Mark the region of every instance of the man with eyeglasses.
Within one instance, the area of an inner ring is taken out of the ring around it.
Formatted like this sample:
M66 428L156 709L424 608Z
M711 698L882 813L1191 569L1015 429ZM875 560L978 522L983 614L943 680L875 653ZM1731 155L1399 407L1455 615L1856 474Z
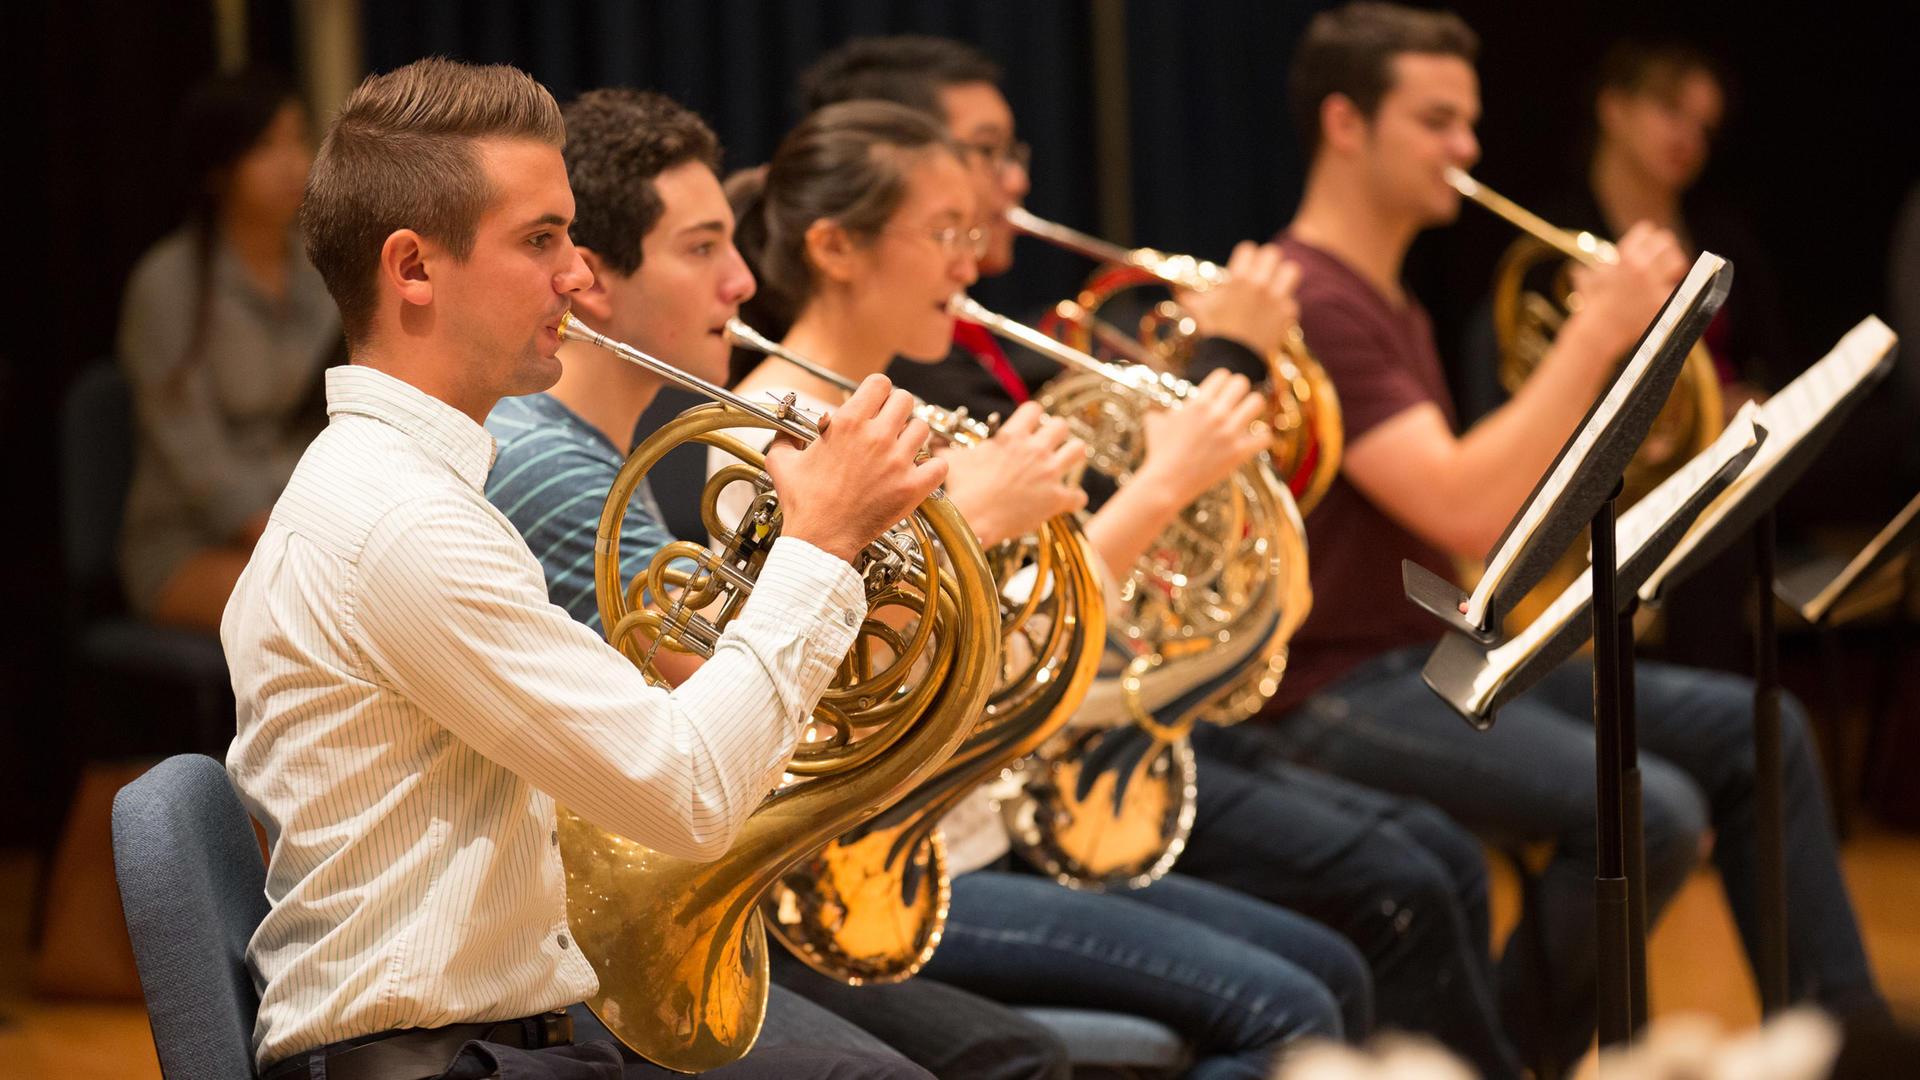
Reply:
M1480 846L1465 830L1426 803L1383 793L1301 767L1262 775L1200 749L1197 815L1177 870L1310 916L1345 935L1365 954L1374 977L1376 1013L1382 1026L1429 1032L1469 1058L1485 1077L1518 1076L1518 1060L1500 1027L1490 968L1485 866ZM878 97L939 117L973 164L986 235L980 275L1002 274L1012 266L1015 233L1004 215L1029 192L1029 148L1016 140L1013 112L999 86L1000 68L972 47L948 38L903 36L855 39L818 60L802 77L803 104L811 111L844 100ZM1295 274L1274 246L1242 243L1229 261L1232 284L1181 299L1201 328L1195 364L1263 376L1262 355L1278 345L1298 314L1291 296ZM986 332L961 321L952 357L935 365L897 361L888 372L897 384L941 406L965 406L977 415L1005 414L1059 370L1050 360L1001 350ZM1157 884L1133 895L1152 903ZM1128 491L1144 484L1137 473Z

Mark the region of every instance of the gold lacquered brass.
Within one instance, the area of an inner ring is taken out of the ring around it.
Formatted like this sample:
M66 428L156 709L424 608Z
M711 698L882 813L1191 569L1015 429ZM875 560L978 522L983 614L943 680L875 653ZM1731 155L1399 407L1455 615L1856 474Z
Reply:
M1039 746L1071 717L1096 674L1105 623L1100 586L1085 539L1055 520L1034 537L989 550L989 563L998 567L1027 566L1050 585L1044 602L1051 611L1015 622L1022 604L1003 601L1003 662L991 696L963 745L940 771L870 823L845 834L785 874L767 897L765 912L772 930L793 953L818 971L852 985L893 983L913 976L933 956L946 922L949 876L938 822L978 786Z
M1105 632L1104 602L1096 559L1072 514L1046 522L1037 533L996 544L985 553L1000 594L1001 666L991 694L965 742L941 770L887 810L788 870L768 893L762 908L770 929L799 958L822 973L852 985L891 983L911 977L931 958L944 928L950 885L938 822L976 787L1034 749L1069 720L1095 676ZM966 447L990 437L989 429L960 410L946 411L921 402L915 408L939 440ZM763 338L737 320L728 327L733 343L781 358L849 392L855 385L838 374Z
M1458 192L1522 230L1496 266L1492 303L1501 384L1510 393L1517 392L1538 365L1579 300L1573 288L1571 268L1617 262L1614 245L1590 233L1561 230L1457 169L1450 169L1446 179ZM1713 359L1703 344L1695 345L1649 434L1626 469L1620 498L1622 509L1633 504L1715 440L1725 428L1724 406ZM1516 605L1508 621L1510 631L1526 625L1586 567L1585 542L1576 542L1542 583Z
M587 1003L617 1037L642 1056L673 1070L696 1073L736 1060L750 1049L763 1023L769 982L760 898L787 868L903 796L939 768L964 740L989 693L1000 642L994 583L976 540L944 495L936 492L907 521L873 543L856 562L870 607L855 644L819 704L788 767L789 781L765 798L724 856L707 864L668 856L561 811L560 837L572 934L599 976L600 992ZM657 681L654 652L662 648L706 654L745 603L781 525L778 502L759 456L726 431L767 427L804 440L817 434L803 416L784 407L768 410L666 367L674 381L720 399L684 412L636 448L615 479L596 537L596 576L601 617L611 642ZM692 544L672 544L637 573L619 565L620 533L630 498L665 453L687 441L721 447L744 463L711 479L702 494L702 514L721 543L717 552ZM755 485L756 495L739 521L719 520L718 492L739 479ZM574 324L562 336L593 341L653 370L659 362Z
M1209 261L1144 247L1129 249L1046 220L1016 206L1006 216L1016 230L1106 264L1094 272L1075 299L1058 304L1042 327L1082 353L1147 365L1178 377L1187 375L1197 334L1194 318L1175 300L1172 289L1204 292L1227 282L1228 271ZM1316 506L1337 475L1343 449L1343 429L1338 399L1329 377L1311 353L1297 322L1281 346L1267 355L1271 469L1285 481L1303 516Z
M1311 607L1304 528L1296 504L1263 455L1188 505L1119 584L1119 606L1108 609L1109 639L1125 666L1113 675L1131 728L1057 735L1028 763L1021 797L1003 804L1003 813L1021 854L1066 884L1087 888L1136 887L1162 875L1173 863L1192 824L1193 768L1187 736L1197 721L1231 723L1246 718L1274 691L1284 666L1286 644ZM1058 360L1070 369L1043 389L1038 399L1050 412L1065 419L1091 450L1089 467L1125 485L1146 456L1143 417L1152 408L1177 408L1193 388L1178 378L1138 365L1119 367L1073 349L1046 335L956 296L955 313ZM1178 685L1199 665L1219 665L1223 657L1231 662L1209 674L1210 692L1180 703L1175 717L1155 719L1172 701L1154 699L1154 685Z

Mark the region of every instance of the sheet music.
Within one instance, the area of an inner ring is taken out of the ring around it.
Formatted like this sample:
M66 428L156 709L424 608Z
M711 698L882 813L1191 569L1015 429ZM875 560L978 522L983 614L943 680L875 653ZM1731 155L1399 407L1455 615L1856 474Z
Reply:
M1698 546L1753 488L1764 480L1806 437L1831 409L1878 368L1897 342L1897 336L1877 317L1869 315L1851 330L1822 358L1759 408L1758 422L1770 435L1747 468L1701 515L1677 547L1642 585L1638 594L1648 601L1658 596L1668 575Z
M1743 406L1718 438L1619 517L1616 522L1616 566L1623 566L1648 543L1658 529L1733 458L1760 441L1754 425L1760 409L1750 402ZM1574 618L1584 613L1592 594L1592 573L1583 571L1527 628L1488 652L1485 665L1474 675L1471 697L1463 704L1482 714L1513 671Z
M1488 626L1488 607L1493 591L1498 587L1530 538L1549 515L1601 435L1620 411L1687 311L1711 278L1725 266L1725 259L1703 252L1643 339L1622 373L1613 380L1602 400L1577 433L1569 451L1561 455L1543 486L1523 509L1522 516L1488 561L1486 571L1469 597L1464 616L1475 628Z
M1920 515L1920 495L1916 495L1888 525L1884 528L1834 577L1811 599L1801 606L1801 614L1810 624L1825 620L1837 602L1863 577L1882 561L1887 548L1914 527L1916 517Z

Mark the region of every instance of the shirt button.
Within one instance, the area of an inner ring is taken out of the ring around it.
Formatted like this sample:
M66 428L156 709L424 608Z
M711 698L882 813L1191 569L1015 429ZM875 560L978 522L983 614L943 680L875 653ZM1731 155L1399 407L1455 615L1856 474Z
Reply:
M570 944L568 936L563 933L556 936L557 943L562 950L570 948Z
M550 833L550 840L552 845L557 846L558 842L558 834L556 829Z
M843 613L844 624L850 628L854 627L858 624L858 620L855 614L852 610L845 610Z

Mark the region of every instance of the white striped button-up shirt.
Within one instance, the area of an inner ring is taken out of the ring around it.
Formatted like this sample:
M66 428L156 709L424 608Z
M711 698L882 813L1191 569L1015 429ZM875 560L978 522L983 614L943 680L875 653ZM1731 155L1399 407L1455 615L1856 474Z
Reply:
M362 1033L522 1016L582 1000L597 990L596 975L568 936L555 800L600 826L677 857L717 858L782 771L811 707L847 650L865 610L859 579L845 562L791 537L775 543L751 600L702 669L672 694L650 686L627 660L549 601L541 569L511 524L482 495L495 444L483 428L452 407L381 371L354 365L326 373L330 425L303 456L229 602L221 631L239 709L227 770L269 838L268 914L247 948L261 1002L253 1040L261 1064Z

